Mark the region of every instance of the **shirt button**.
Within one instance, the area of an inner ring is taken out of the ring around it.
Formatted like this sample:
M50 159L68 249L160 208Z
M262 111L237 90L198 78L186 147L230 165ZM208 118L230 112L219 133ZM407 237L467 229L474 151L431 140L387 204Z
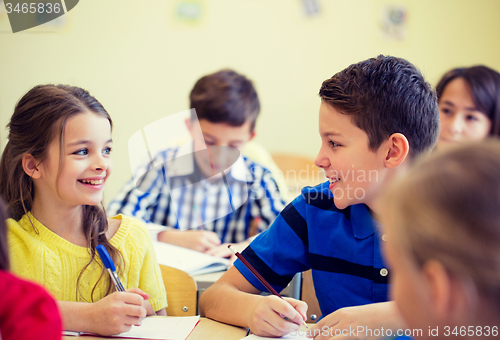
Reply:
M386 268L382 268L380 271L380 275L385 277L386 276L388 275L388 270Z
M383 234L382 236L382 240L385 241L387 241L387 237L386 234Z

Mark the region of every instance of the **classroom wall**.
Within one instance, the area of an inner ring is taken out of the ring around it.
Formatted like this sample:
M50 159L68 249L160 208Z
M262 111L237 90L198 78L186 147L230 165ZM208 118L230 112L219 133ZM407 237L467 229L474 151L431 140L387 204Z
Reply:
M201 20L194 23L183 22L174 16L178 0L153 0L143 1L121 0L83 0L65 16L65 21L58 26L46 26L12 34L3 5L0 13L0 125L5 126L18 99L34 85L42 83L66 83L85 87L102 102L114 120L114 172L106 187L105 202L109 201L131 174L128 158L127 145L129 137L141 127L167 116L188 108L188 93L198 77L225 67L231 67L253 78L261 99L262 111L257 127L257 140L272 152L284 152L314 157L319 146L317 111L319 106L317 93L322 81L352 63L381 54L395 55L406 58L418 66L430 82L435 84L442 73L452 67L482 63L500 71L500 0L407 0L393 1L371 0L318 0L321 10L317 16L305 17L299 0L191 0L202 4ZM380 33L381 12L389 3L404 6L408 13L405 40L389 39ZM6 145L6 129L1 129L1 150Z

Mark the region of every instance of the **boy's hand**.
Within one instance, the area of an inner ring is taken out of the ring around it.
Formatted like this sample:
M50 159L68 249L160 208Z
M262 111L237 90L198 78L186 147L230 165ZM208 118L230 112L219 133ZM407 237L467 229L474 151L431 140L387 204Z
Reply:
M229 258L231 266L233 263L237 258L235 254L228 248L229 243L224 243L205 252L205 253L209 255L211 255L217 257ZM241 253L250 243L250 241L247 241L249 240L234 244L231 244L232 246L236 251Z
M216 233L211 231L201 230L189 230L185 231L175 230L169 230L158 233L158 239L159 241L183 247L201 252L205 252L221 244L221 242Z
M127 292L115 292L92 304L91 315L90 315L92 324L93 332L103 335L116 335L130 330L132 325L138 325L141 319L147 315L147 311L143 306L145 295L149 299L149 295L137 288L127 290Z
M263 298L257 303L254 309L250 308L248 318L248 324L251 331L257 335L267 337L279 337L298 330L306 319L306 314L308 306L305 302L289 298L281 299L275 295L271 295ZM284 320L286 316L290 321Z
M377 303L360 306L342 308L328 315L316 324L312 326L307 334L311 337L316 334L315 340L319 340L336 339L334 340L354 339L373 340L385 337L388 329L392 330L392 335L395 336L398 329L404 329L404 323L401 318L394 302L386 302L382 303ZM365 334L365 329L372 329L371 336ZM384 335L379 337L373 336L373 333ZM360 331L358 334L358 326ZM383 329L384 334L381 334Z

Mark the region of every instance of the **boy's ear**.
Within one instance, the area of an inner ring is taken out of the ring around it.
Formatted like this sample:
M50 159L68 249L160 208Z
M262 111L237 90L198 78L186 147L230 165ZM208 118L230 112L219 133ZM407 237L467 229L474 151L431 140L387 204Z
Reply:
M22 163L23 169L26 174L34 179L36 179L40 178L41 174L37 166L37 160L30 154L24 154L22 158Z
M253 131L250 136L250 137L247 142L251 141L256 136L256 132L254 131Z
M385 158L385 164L387 168L394 168L400 165L406 158L409 152L409 143L407 139L403 134L399 133L394 133L389 137L387 142L388 148Z
M185 120L185 124L190 134L192 135L192 125L191 120L190 118L186 118Z

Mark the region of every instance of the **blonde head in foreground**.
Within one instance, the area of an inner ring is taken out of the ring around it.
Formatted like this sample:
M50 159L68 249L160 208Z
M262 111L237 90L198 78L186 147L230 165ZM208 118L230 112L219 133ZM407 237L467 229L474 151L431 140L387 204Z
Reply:
M500 141L490 140L456 147L420 160L398 180L394 181L385 194L385 202L381 217L386 230L385 254L391 267L391 293L410 329L421 329L423 338L447 338L455 336L477 338L498 336L500 321Z

